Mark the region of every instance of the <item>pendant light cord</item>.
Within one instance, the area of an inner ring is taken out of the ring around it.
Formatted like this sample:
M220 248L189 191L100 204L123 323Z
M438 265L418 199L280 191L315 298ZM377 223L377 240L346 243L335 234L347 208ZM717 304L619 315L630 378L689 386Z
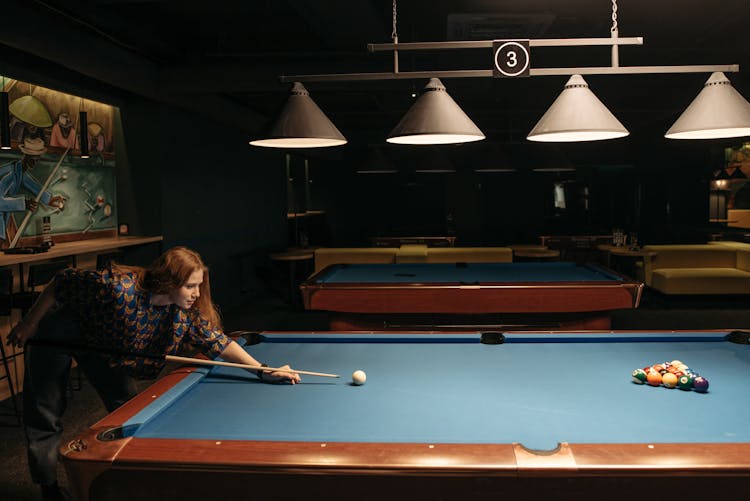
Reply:
M617 18L617 0L612 0L612 18L611 37L615 39L619 38L619 32ZM619 67L619 44L613 43L611 50L611 66L614 68Z
M393 0L392 7L392 32L391 36L395 44L398 38L397 29L397 1Z
M617 0L612 0L612 24L611 31L614 35L618 32L617 11L618 7L617 6Z
M391 36L394 44L398 44L397 21L397 1L393 0L392 5L392 32ZM394 73L399 73L398 51L394 49L393 54Z

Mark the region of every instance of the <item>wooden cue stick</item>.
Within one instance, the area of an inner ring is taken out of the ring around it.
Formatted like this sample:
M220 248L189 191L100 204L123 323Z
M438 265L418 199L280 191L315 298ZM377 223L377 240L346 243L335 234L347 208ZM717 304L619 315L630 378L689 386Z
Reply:
M340 375L298 370L258 366L246 364L227 362L186 357L168 355L164 356L167 361L190 363L204 365L225 366L253 370L260 370L272 372L284 372L315 376L335 378L340 378Z
M46 190L48 188L53 176L55 175L63 160L69 151L71 146L68 146L62 154L49 175L45 183L43 184L34 200L38 203ZM33 213L31 210L27 210L22 222L18 227L17 231L9 245L9 248L14 248L21 236Z

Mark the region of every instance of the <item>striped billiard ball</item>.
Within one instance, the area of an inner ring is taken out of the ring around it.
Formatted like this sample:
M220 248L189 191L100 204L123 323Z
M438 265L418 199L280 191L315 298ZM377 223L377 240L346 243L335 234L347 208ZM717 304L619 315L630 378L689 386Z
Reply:
M679 376L677 384L678 388L684 390L691 390L693 387L693 377L687 374Z
M632 372L632 378L634 383L640 384L644 384L647 380L647 376L646 372L642 369L637 369Z

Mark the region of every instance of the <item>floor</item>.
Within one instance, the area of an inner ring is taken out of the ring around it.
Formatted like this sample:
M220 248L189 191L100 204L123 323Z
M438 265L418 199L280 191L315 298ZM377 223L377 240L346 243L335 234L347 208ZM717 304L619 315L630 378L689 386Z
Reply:
M612 329L670 329L750 328L750 312L748 298L694 298L679 300L669 300L661 295L646 291L640 309L614 312ZM290 307L286 299L279 296L261 297L244 307L228 312L224 315L225 327L228 332L240 330L260 331L265 330L326 330L327 315L317 312L309 312ZM29 501L38 499L37 489L29 480L26 465L24 442L21 428L7 425L12 423L10 401L0 402L0 465L0 500ZM70 391L69 407L63 421L65 430L63 444L106 414L91 386L84 379L81 390ZM63 486L66 478L61 468L59 476ZM142 382L142 388L146 387L151 382Z

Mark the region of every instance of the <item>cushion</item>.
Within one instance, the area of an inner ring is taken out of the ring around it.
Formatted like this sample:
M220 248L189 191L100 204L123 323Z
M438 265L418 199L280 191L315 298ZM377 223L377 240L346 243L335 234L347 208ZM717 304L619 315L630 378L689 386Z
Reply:
M508 247L454 247L452 248L430 248L427 253L427 262L436 263L454 263L458 262L475 263L498 262L512 262L513 258L513 250Z
M315 273L333 264L358 264L381 263L394 263L396 255L399 249L394 247L368 247L364 248L319 248L315 250Z
M396 262L401 263L415 263L426 262L428 251L427 245L419 244L403 244L398 250L396 254Z
M741 242L733 241L724 241L718 240L720 241L709 241L708 244L711 245L719 245L736 249L741 250L750 250L750 243Z
M664 268L700 268L709 267L732 268L736 267L736 249L726 246L703 244L687 244L685 245L653 245L643 246L644 250L658 252L649 260L652 270Z
M707 268L665 268L653 270L651 286L664 294L750 294L750 272L745 271L734 268L722 268L711 267Z

